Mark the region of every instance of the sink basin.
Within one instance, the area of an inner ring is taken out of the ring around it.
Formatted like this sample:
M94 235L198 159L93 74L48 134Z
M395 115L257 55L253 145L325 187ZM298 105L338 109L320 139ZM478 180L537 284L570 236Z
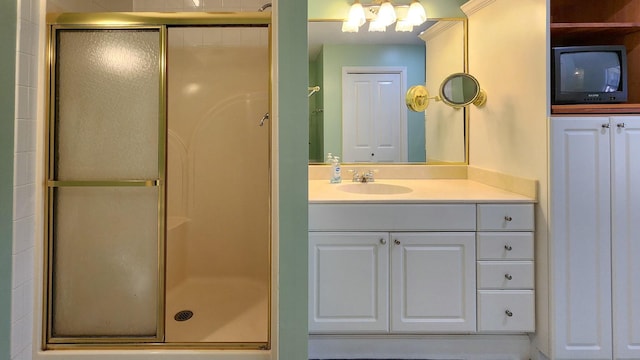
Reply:
M344 184L339 186L338 189L345 192L360 194L376 194L380 195L389 194L399 194L408 193L414 191L410 188L405 186L399 185L380 183L353 183L349 184Z

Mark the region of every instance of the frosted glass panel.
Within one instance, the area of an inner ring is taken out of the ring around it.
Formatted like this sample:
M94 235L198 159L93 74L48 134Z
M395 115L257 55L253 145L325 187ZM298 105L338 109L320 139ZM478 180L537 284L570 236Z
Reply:
M158 187L126 187L116 188L94 187L57 188L54 199L54 217L53 296L53 319L52 332L54 337L117 336L155 336L157 327L158 263Z
M160 84L159 48L160 44L158 30L59 30L57 40L56 113L56 180L106 180L129 179L155 179L158 175L158 151Z

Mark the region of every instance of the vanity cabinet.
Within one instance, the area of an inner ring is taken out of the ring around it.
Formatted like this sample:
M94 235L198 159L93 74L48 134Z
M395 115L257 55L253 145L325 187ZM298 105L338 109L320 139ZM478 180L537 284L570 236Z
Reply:
M551 119L550 134L550 220L552 300L552 320L555 330L552 345L553 359L636 359L640 357L640 201L640 116L593 117L576 116L571 117L555 117Z
M310 331L321 332L333 332L354 331L366 333L379 332L387 332L389 327L388 312L389 234L373 232L310 232L309 237L310 296L309 325Z
M391 233L391 295L391 332L431 332L474 332L476 328L475 270L473 266L475 255L475 237L473 232L424 232L420 233Z
M535 328L534 261L533 233L534 225L533 207L528 205L479 204L477 209L478 219L477 245L478 303L478 332L532 332Z
M316 334L343 334L376 333L407 334L445 334L474 333L478 331L523 333L533 330L533 204L358 204L311 204L309 210L309 331ZM504 283L504 279L494 279L497 273L506 271L513 276L513 282ZM513 248L508 251L504 250L505 243ZM505 315L508 309L513 316Z

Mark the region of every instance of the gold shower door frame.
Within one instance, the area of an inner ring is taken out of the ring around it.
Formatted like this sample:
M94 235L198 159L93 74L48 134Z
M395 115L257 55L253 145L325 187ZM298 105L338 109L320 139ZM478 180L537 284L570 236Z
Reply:
M164 343L165 323L166 215L167 98L166 73L168 26L242 25L267 27L271 38L271 12L215 13L75 13L51 14L47 15L48 35L48 45L47 50L48 62L47 77L48 81L46 141L46 171L47 177L45 195L45 234L43 264L43 293L45 298L43 304L43 350L68 349L92 349L199 348L224 349L254 349L265 350L271 348L271 274L269 281L267 342L200 343ZM158 216L157 269L158 292L157 297L156 336L91 336L59 337L53 336L53 266L55 193L58 188L109 187L119 188L142 187L156 187L158 191L157 212ZM155 30L159 32L159 75L158 94L159 98L158 141L158 177L151 179L132 179L87 181L75 180L59 180L55 178L56 160L56 89L56 52L57 32L61 30ZM270 269L272 261L271 227L268 232ZM272 129L271 120L265 123L269 134ZM269 217L271 213L271 198L269 194ZM271 141L269 141L269 159L271 159ZM267 96L271 104L271 91ZM271 53L270 40L267 51ZM269 188L271 183L269 174Z

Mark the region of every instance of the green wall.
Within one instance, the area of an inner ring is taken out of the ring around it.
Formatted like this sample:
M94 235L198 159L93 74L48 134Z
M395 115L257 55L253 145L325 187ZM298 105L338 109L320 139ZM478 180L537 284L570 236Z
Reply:
M350 5L355 1L351 0L308 0L308 9L309 19L343 19L347 16ZM428 17L432 18L455 17L465 17L464 13L460 10L460 6L469 0L420 0L426 11ZM394 2L394 4L409 4L411 0L399 1ZM361 4L371 4L374 0L361 0Z
M350 45L325 45L319 57L323 70L322 86L324 97L323 103L324 113L324 153L330 152L342 156L342 66L403 66L407 68L407 87L419 84L424 84L425 74L425 45ZM425 128L424 113L407 111L408 147L408 160L415 162L425 162Z
M279 198L279 360L307 360L308 329L307 324L307 289L308 205L308 167L308 105L307 89L308 85L307 18L299 14L307 14L307 3L299 0L279 0L278 5L277 35L278 49L278 118Z
M12 233L13 211L13 178L14 144L15 91L16 28L17 14L16 1L0 1L0 47L6 51L0 51L0 359L10 359L11 306L12 280L11 274L12 268Z

